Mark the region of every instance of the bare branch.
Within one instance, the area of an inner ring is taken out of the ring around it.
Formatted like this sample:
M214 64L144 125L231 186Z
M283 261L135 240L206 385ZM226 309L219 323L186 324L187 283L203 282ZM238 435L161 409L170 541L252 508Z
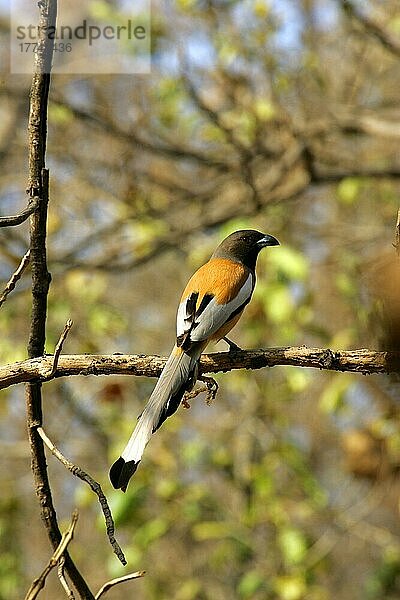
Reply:
M47 35L49 31L55 30L57 17L57 0L44 0L38 3L40 14L38 28L39 38L35 55L35 71L33 75L30 93L30 105L28 127L29 173L27 191L31 198L38 197L38 207L30 216L30 255L32 282L32 306L28 348L28 355L31 360L44 354L47 311L47 298L51 277L47 267L47 210L49 199L49 173L45 165L47 134L47 116L51 68L54 46L54 36ZM32 381L26 384L26 403L27 425L31 455L31 465L36 493L39 503L42 520L53 548L57 548L62 538L53 502L43 443L37 430L42 422L42 402L41 383ZM65 569L83 600L94 600L94 596L66 550L65 555Z
M350 133L358 133L360 132L372 136L392 138L400 138L400 124L395 121L390 121L379 118L372 115L346 114L347 115L340 116L336 115L335 118L343 131Z
M89 123L97 127L128 144L137 146L141 150L146 151L155 155L173 159L181 159L193 161L207 167L211 167L220 172L225 172L230 169L230 165L219 159L199 152L192 148L188 148L181 146L176 146L171 143L167 145L162 143L158 144L152 140L141 138L131 130L127 130L122 128L103 115L101 116L89 111L85 111L81 109L65 103L61 100L57 100L53 99L52 102L62 106L67 106L74 116Z
M63 346L65 340L71 328L72 328L73 322L71 319L68 319L66 323L55 348L52 366L47 377L49 379L53 378L57 370L58 363L59 359Z
M61 586L62 586L66 593L68 600L75 600L75 596L66 579L65 576L64 572L65 560L64 556L62 556L59 561L58 566L57 573L58 571L58 577L60 581Z
M284 365L348 372L356 372L364 374L400 372L400 351L378 351L366 349L335 351L328 349L301 347L283 347L255 350L244 350L233 353L226 352L206 354L200 358L200 374L222 372L239 369L256 369ZM126 375L158 377L167 359L156 355L134 355L114 354L112 355L60 355L54 378L75 375L87 376L92 375ZM0 390L22 382L48 380L48 373L52 365L53 357L47 355L6 365L0 367Z
M95 600L99 600L102 596L106 594L108 590L114 586L124 582L130 581L144 576L145 571L138 571L112 580L105 583L98 592L95 597Z
M395 241L394 246L396 250L397 256L400 257L400 207L397 214L397 218L395 232Z
M68 528L61 538L60 542L45 568L39 577L34 580L28 592L25 597L25 600L35 600L41 590L44 586L47 578L52 569L56 566L63 555L70 542L72 541L75 528L78 518L78 512L75 510L72 515L72 519Z
M312 183L317 184L328 184L338 182L345 178L352 177L362 177L380 180L381 179L396 179L400 178L400 167L383 168L367 167L368 168L362 167L346 168L334 170L319 171L312 177Z
M23 257L18 267L11 277L6 286L3 292L0 297L0 308L6 300L10 292L14 289L16 284L21 277L26 267L29 263L30 259L30 250L28 250Z
M27 205L25 209L18 214L14 216L8 216L0 217L0 227L16 226L21 224L28 219L28 217L34 213L38 207L40 200L38 197L34 196L35 197L30 198Z
M97 496L103 512L105 520L107 534L111 545L115 553L123 565L128 564L121 548L115 538L114 535L115 528L111 512L106 498L99 483L95 480L81 468L70 461L61 453L45 433L42 427L38 427L37 431L43 441L52 453L70 472L88 484L92 490Z

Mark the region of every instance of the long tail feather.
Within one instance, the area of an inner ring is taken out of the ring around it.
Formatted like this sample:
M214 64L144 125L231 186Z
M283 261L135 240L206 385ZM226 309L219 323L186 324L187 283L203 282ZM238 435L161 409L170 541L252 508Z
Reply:
M151 436L161 425L164 421L176 411L188 386L194 384L195 374L198 360L203 347L191 351L190 354L175 346L165 366L144 410L140 416L136 426L125 448L120 457L112 466L110 470L110 480L114 488L125 491L130 479L135 472L140 462L144 450Z

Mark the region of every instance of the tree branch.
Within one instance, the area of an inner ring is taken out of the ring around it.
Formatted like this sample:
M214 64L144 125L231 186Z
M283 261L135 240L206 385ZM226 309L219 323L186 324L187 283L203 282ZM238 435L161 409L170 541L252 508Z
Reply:
M43 588L47 577L51 571L58 563L62 557L72 539L73 539L74 531L78 518L78 512L74 511L69 527L63 534L59 544L42 573L38 578L34 580L24 600L35 600L40 592Z
M22 224L26 220L27 220L29 216L35 212L39 205L40 199L34 196L30 198L27 205L25 209L18 214L14 216L8 216L0 217L0 227L16 226Z
M57 0L43 0L39 5L40 14L39 23L39 39L35 56L35 71L32 79L28 128L29 176L27 192L31 198L38 197L38 209L30 216L30 254L32 281L32 304L31 321L28 345L28 355L31 360L44 354L47 308L47 296L51 278L47 268L47 251L46 247L47 225L47 209L49 198L49 174L45 166L47 131L47 115L51 68L54 45L54 38L47 33L55 30L57 13ZM39 501L41 517L54 550L58 547L62 537L58 524L49 482L43 442L37 430L42 424L42 405L41 382L27 382L26 391L27 426L32 460L31 466L33 474L36 494ZM83 600L94 600L94 596L66 550L65 555L65 569Z
M400 257L400 209L399 209L397 214L397 218L395 232L395 239L394 246L398 257Z
M93 492L97 495L105 520L107 535L115 554L123 565L128 564L121 548L114 536L115 529L111 511L106 498L99 483L92 478L89 474L66 458L48 437L42 427L38 427L38 432L43 441L55 457L73 474L89 485Z
M16 284L21 277L26 267L29 263L30 259L30 250L28 250L22 258L18 267L11 277L6 286L0 297L0 308L6 300L10 292L14 289Z
M112 580L105 583L98 592L95 597L95 600L99 600L102 596L106 594L108 590L117 585L121 583L129 581L142 577L145 573L145 571L138 571Z
M74 322L69 318L66 323L58 341L56 345L53 357L53 363L51 368L48 374L47 379L52 379L55 373L56 373L59 357L62 351L63 345L68 334Z
M336 351L328 349L301 347L281 347L257 350L243 350L236 352L226 352L206 354L200 358L200 374L208 373L225 372L238 369L247 369L251 370L282 365L347 372L356 372L364 375L382 373L400 372L400 352L363 349ZM54 377L100 375L126 375L159 377L167 358L154 355L135 355L113 354L111 355L60 355L57 367ZM52 354L27 360L0 366L0 390L23 382L47 380L54 361Z

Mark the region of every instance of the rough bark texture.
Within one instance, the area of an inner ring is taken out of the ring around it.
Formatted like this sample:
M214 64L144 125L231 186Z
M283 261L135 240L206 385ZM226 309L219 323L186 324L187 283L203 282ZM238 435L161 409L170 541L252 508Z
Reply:
M28 129L29 165L29 181L27 191L30 197L38 199L38 207L30 217L30 256L32 280L32 304L31 321L28 345L28 355L31 360L44 354L45 345L47 306L47 297L51 278L47 268L46 236L47 232L47 209L49 198L49 176L45 166L46 137L47 133L47 112L51 65L53 49L53 41L46 33L50 27L54 27L56 22L57 6L56 0L49 0L40 4L40 22L41 34L35 62L35 72L32 80ZM62 537L58 524L49 482L43 442L37 430L42 423L42 402L41 383L37 380L26 384L26 398L27 424L35 488L40 505L41 516L53 548L57 549ZM65 551L65 569L82 598L90 600L95 598L72 561L67 551Z
M208 354L202 356L200 362L200 373L208 373L225 372L236 369L256 369L284 365L360 373L366 375L371 374L400 372L400 352L376 351L361 349L336 352L329 349L301 347L272 348L263 350L246 350ZM166 361L166 357L150 355L132 355L114 354L112 355L60 355L56 371L51 376L54 357L49 355L34 358L0 367L0 389L28 381L45 381L51 378L75 375L128 375L158 377Z

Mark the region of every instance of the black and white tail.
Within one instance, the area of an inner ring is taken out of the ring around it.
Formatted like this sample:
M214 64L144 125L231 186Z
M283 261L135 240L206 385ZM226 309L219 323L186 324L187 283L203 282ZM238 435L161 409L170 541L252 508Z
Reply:
M130 479L137 469L146 446L153 433L159 428L164 421L176 411L186 390L190 389L195 384L198 360L203 348L201 347L191 350L190 354L175 346L170 355L155 387L144 410L138 419L137 424L125 448L120 457L112 466L110 470L110 480L114 488L125 491Z

